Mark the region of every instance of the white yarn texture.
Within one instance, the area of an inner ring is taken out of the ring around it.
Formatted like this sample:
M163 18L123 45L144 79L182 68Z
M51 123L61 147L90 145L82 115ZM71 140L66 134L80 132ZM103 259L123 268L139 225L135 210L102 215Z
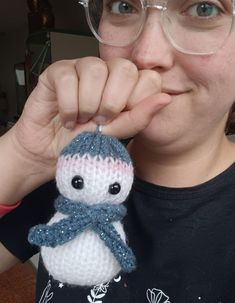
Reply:
M48 247L42 247L41 252L45 267L55 280L72 285L91 286L107 282L114 278L121 270L120 266L113 255L96 233L92 231L87 230L72 240L60 246L54 248ZM114 226L121 236L121 238L125 241L124 231L120 222L116 222ZM62 214L56 213L55 219L63 216Z
M92 205L104 203L119 204L124 202L130 191L133 180L133 166L121 161L110 158L102 159L100 156L92 157L86 154L81 157L79 155L69 156L62 156L59 158L56 176L57 186L61 194L65 197L88 205ZM113 279L120 272L121 268L113 254L105 244L93 230L86 230L73 239L62 245L56 246L55 248L47 247L42 247L41 250L42 257L45 267L55 280L72 285L91 286L107 282ZM80 190L75 189L71 184L72 178L78 175L84 179L84 188ZM126 242L124 229L121 222L116 221L113 225L120 235L123 241ZM120 183L121 191L116 195L109 194L109 186L116 182ZM49 225L67 217L57 211L48 224Z

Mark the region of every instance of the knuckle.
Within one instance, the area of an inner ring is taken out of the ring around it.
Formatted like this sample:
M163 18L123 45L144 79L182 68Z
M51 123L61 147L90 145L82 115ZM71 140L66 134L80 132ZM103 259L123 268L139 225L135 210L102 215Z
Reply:
M107 102L105 102L105 106L103 107L102 111L110 115L115 115L119 113L120 113L121 110L119 105L111 100Z
M72 60L61 59L63 60L59 60L55 62L51 65L52 69L54 67L63 67L69 65L70 65Z
M161 76L156 72L152 70L141 70L139 73L139 79L145 81L152 87L160 88L162 83Z
M81 72L84 70L92 75L92 76L97 78L103 75L104 74L105 76L108 72L108 69L106 64L102 59L94 57L85 57L87 58L83 58L78 61L77 62L76 66L78 71Z
M66 71L62 71L55 81L61 85L64 85L70 83L76 83L77 81L76 75L73 73L68 71L68 70Z
M76 106L75 106L72 104L67 104L60 107L60 114L63 116L68 116L75 115L77 112Z
M138 70L135 64L132 62L126 59L122 58L117 58L110 61L109 65L111 69L119 69L123 76L137 78L138 76Z
M71 68L71 61L73 60L61 60L57 61L52 64L48 67L49 72L55 73L55 72L60 74L65 72L69 69L67 68Z
M39 77L39 78L41 81L49 79L52 83L62 83L70 81L76 81L76 77L74 71L73 73L72 62L74 60L60 60L50 65Z
M120 68L122 72L123 75L129 77L137 78L138 76L138 70L136 66L134 64L127 60L124 60L120 66Z
M88 118L89 119L90 118L95 114L88 111L84 110L85 111L79 111L78 115L80 118L85 117L83 118Z
M47 82L47 70L44 71L44 72L39 75L38 79L38 83L43 83L43 84Z
M79 114L81 115L88 116L93 115L96 111L96 107L95 109L94 105L90 104L90 105L83 106L82 108L79 108Z
M96 78L100 78L103 74L104 75L106 76L108 73L107 66L105 64L98 62L94 62L93 64L89 65L88 70L88 72L90 72L92 76L92 77Z

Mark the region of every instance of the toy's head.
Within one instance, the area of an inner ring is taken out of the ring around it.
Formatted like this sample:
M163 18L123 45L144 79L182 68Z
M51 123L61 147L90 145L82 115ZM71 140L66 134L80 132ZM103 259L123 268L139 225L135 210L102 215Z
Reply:
M124 202L130 191L133 181L133 166L129 155L125 147L116 139L112 137L104 135L98 132L83 132L73 139L71 143L64 148L61 153L58 162L56 175L56 179L58 190L63 196L72 200L91 205L103 203L109 203L116 204Z

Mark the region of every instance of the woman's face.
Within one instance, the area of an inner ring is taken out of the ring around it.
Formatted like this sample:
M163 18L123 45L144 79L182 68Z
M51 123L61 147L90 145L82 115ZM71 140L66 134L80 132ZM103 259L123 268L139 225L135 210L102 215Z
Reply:
M156 71L161 75L162 81L162 91L171 95L173 100L172 102L157 114L149 125L143 132L141 137L159 144L168 145L173 143L182 144L193 144L198 142L198 140L205 140L209 136L222 134L224 129L228 114L230 108L235 99L235 27L225 45L216 53L212 55L202 56L189 55L181 53L174 49L163 33L159 20L159 12L153 8L148 16L144 29L140 37L133 45L126 47L114 47L100 44L100 49L101 59L108 60L118 57L122 57L130 60L135 63L138 69L151 69Z

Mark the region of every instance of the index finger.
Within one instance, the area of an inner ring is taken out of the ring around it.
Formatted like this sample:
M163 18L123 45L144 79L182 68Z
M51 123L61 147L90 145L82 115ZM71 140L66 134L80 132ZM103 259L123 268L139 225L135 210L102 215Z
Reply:
M172 98L168 94L162 93L152 96L148 97L131 109L123 112L115 119L108 124L103 127L102 131L104 134L113 136L122 139L129 138L134 136L146 128L149 124L156 113L164 107L170 103Z

